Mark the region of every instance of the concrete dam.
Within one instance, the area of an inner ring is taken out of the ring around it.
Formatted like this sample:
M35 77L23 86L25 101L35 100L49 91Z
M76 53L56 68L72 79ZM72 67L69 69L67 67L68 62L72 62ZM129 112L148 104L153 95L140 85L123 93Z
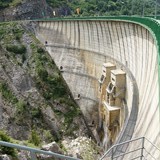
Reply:
M160 149L160 120L159 91L159 44L156 33L157 29L153 25L159 26L158 21L142 18L135 19L131 17L130 19L121 18L99 19L94 18L90 19L81 18L77 19L69 19L43 20L37 21L36 36L42 43L46 45L46 48L58 67L62 70L62 74L81 109L97 141L106 149L116 143L124 142L133 138L141 137L145 137L156 146ZM102 75L102 66L109 63L115 65L115 68L124 72L126 76L125 85L125 93L120 113L120 128L109 136L114 138L108 138L105 131L105 123L101 126L103 119L100 114L99 106L101 106L99 89L100 85L98 81ZM160 159L160 153L151 145L146 145L147 150L154 155L156 159ZM132 148L139 144L137 143L128 145L128 148ZM123 159L128 159L132 158L129 155ZM103 128L103 134L98 132ZM145 154L150 160L149 154Z

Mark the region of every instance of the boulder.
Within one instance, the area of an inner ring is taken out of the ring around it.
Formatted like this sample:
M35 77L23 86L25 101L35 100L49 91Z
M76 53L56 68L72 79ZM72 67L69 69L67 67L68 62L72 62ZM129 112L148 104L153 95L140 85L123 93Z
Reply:
M61 154L63 154L63 153L59 146L58 146L56 142L52 142L52 143L45 145L42 146L42 150L49 151ZM47 155L42 154L42 155L39 156L39 159L42 160L53 160L53 156ZM54 158L54 160L61 160L61 158Z
M8 155L4 154L5 155L0 155L0 160L11 160L11 159Z
M56 142L51 142L53 143L50 143L46 145L44 145L42 146L42 150L49 151L62 154L64 153L62 151Z

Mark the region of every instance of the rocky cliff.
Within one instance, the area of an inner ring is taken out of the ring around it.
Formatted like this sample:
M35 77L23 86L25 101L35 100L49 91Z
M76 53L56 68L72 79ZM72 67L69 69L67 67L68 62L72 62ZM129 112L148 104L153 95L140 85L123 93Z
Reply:
M51 17L53 15L51 7L48 6L45 0L21 0L20 2L15 5L10 5L12 6L0 10L0 21L5 21L22 20L26 20L44 18Z
M69 89L54 62L40 42L36 39L32 33L27 30L26 24L18 23L1 23L0 26L0 97L0 129L4 131L13 138L18 140L25 141L24 143L32 143L37 146L54 141L61 142L62 139L74 139L80 136L88 136L88 131L83 116L78 106L72 97Z

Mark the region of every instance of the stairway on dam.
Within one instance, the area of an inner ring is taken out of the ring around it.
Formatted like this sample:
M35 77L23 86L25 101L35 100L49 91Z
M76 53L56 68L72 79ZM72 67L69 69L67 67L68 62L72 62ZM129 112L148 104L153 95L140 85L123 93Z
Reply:
M49 53L54 60L58 67L63 66L63 72L62 74L75 98L76 99L79 93L81 96L76 100L79 105L89 125L94 121L98 125L98 100L99 102L98 92L99 86L98 79L101 75L101 70L103 63L110 62L126 72L126 89L125 98L127 106L127 113L126 120L120 134L115 141L120 142L128 140L130 139L143 136L150 140L154 144L160 148L160 123L159 100L159 90L158 67L158 49L157 42L151 30L144 26L134 22L115 20L74 20L69 20L41 21L37 22L36 36L44 45L46 40L47 42L46 47ZM154 154L155 150L149 147L147 148ZM160 154L157 154L155 158L160 159ZM93 128L93 132L95 132L94 127Z

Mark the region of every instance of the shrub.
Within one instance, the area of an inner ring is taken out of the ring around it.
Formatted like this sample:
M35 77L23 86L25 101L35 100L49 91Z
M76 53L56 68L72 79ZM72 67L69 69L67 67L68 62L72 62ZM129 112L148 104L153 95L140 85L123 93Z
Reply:
M46 80L47 76L48 78L48 73L45 69L41 68L39 68L38 71L38 75L42 80Z
M19 100L17 104L16 105L18 114L19 113L24 113L26 108L26 104L23 100Z
M34 108L31 110L31 114L33 118L40 118L42 115L41 110L38 108Z
M22 54L22 63L24 63L26 59L26 58L25 54Z
M41 141L40 142L40 138L38 134L35 130L32 130L31 135L29 139L29 142L35 144L33 145L39 146Z
M54 140L53 136L49 130L44 130L43 133L45 140L47 143L53 142Z
M14 104L17 103L18 100L17 99L11 91L11 89L10 91L6 83L2 82L0 82L0 91L2 94L3 98L10 102Z
M45 52L43 48L38 48L37 51L39 53L44 53Z
M2 154L6 154L10 155L14 157L16 156L16 152L14 148L7 147L3 146L0 146L0 151ZM10 137L5 133L7 132L1 131L0 132L0 140L2 141L11 142L11 141Z
M21 38L19 34L17 35L15 36L17 37L15 37L17 41L20 41L20 37Z
M12 52L16 54L24 54L26 51L26 47L23 45L18 46L14 45L7 45L6 48L7 51Z

